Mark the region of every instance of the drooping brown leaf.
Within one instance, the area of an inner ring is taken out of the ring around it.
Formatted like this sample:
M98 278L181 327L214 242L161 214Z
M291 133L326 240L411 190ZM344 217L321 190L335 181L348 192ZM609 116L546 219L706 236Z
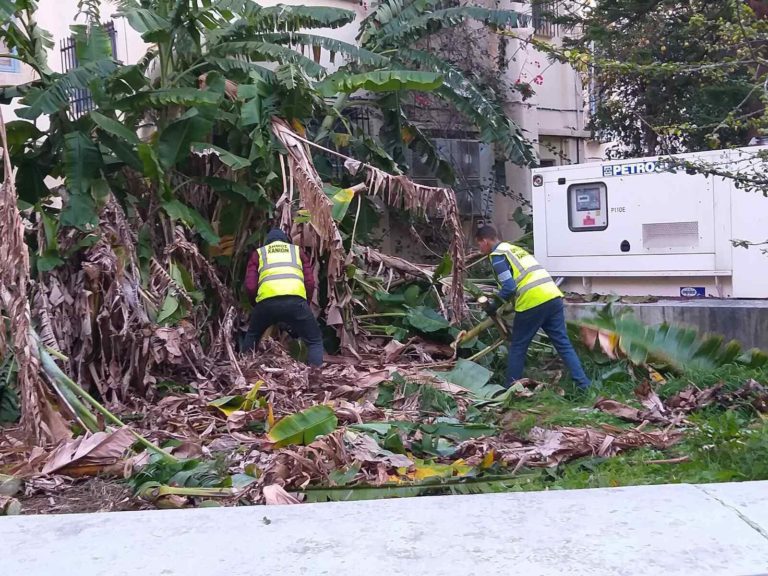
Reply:
M80 437L73 440L64 442L51 452L42 470L42 474L58 473L62 474L81 475L85 474L92 475L98 473L108 466L116 464L123 456L128 448L135 442L136 438L130 430L123 428L113 432L99 432Z
M272 122L272 130L278 140L284 145L288 152L287 159L288 163L290 183L288 187L289 194L282 206L283 210L291 211L293 185L295 184L299 194L300 205L309 216L311 227L319 241L316 247L320 253L328 253L328 266L329 288L335 288L332 283L341 276L343 263L347 257L340 232L333 218L333 202L324 192L322 182L315 168L308 148L286 122L275 118Z
M277 484L272 484L263 488L263 495L265 500L265 504L270 505L282 505L299 504L302 502L294 496L290 494L281 486Z
M626 421L639 423L644 421L643 412L640 410L614 400L601 398L595 403L594 407L598 410L610 414Z
M0 309L9 319L15 361L18 369L17 376L21 400L21 423L29 439L35 444L42 445L58 441L68 432L60 416L50 405L40 378L39 363L35 353L37 345L31 335L31 317L29 301L29 261L28 250L24 240L24 226L17 206L18 198L14 183L14 174L10 161L4 120L0 111L0 142L4 167L4 179L0 187ZM4 324L0 328L0 357L6 353L6 332Z
M465 250L464 235L455 194L452 189L426 186L415 183L406 176L402 175L393 176L377 168L349 159L344 166L354 175L364 175L370 197L380 197L387 205L417 214L430 215L443 219L444 224L450 228L451 234L450 251L453 263L452 275L450 285L450 311L454 320L459 320L465 316L466 306L463 295L463 281L465 266Z

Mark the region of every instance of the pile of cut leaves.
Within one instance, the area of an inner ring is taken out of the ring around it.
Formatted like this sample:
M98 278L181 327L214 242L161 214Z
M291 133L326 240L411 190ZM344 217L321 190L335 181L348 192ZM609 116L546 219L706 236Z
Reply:
M754 379L737 388L721 383L701 390L692 384L662 400L653 389L666 381L657 370L664 362L650 360L654 353L666 362L681 355L700 356L736 362L736 356L713 353L714 343L684 335L675 352L662 355L657 350L676 347L659 343L670 328L648 329L651 336L640 336L636 325L627 319L610 323L607 315L581 326L585 341L613 358L610 366L624 365L627 373L639 378L634 400L606 398L612 384L597 385L600 396L566 400L555 369L545 381L521 380L507 391L493 383L493 371L469 359L439 361L424 351L397 354L391 346L355 359L330 356L321 375L313 375L274 341L265 352L240 360L241 380L225 394L206 383L190 389L168 383L161 400L151 403L141 399L120 407L117 421L128 423L102 432L84 433L48 452L37 449L30 453L10 436L0 438L5 473L0 510L17 513L27 498L43 494L53 499L65 497L67 489L97 475L129 484L136 507L174 507L298 503L445 494L471 494L521 489L527 479L581 458L608 459L639 448L663 454L679 445L692 425L690 416L698 410L748 408L758 414L768 414L768 388ZM563 408L556 419L546 412L553 399ZM757 366L760 356L753 353L738 357ZM640 359L639 343L645 342L646 354Z

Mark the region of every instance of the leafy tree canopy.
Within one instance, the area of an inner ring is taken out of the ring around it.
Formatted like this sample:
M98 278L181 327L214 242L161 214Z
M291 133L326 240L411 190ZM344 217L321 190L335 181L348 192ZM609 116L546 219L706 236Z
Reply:
M592 7L559 18L563 25L577 26L583 33L559 54L591 77L596 98L591 126L602 138L619 141L619 155L630 156L661 154L744 145L766 125L764 86L768 53L768 21L748 3L738 0L709 1L705 0L598 0Z

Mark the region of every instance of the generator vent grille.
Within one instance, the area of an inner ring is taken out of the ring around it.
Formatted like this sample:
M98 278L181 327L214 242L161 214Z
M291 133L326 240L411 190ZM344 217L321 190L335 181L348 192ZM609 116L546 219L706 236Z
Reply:
M645 249L654 250L659 250L678 248L696 249L699 245L699 223L695 221L693 222L680 222L650 223L642 225L643 233L643 245Z

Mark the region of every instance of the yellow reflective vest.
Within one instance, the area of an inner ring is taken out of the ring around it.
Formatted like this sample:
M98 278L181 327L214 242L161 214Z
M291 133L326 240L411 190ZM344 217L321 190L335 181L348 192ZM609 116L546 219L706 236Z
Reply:
M515 312L523 312L563 295L549 274L529 252L508 242L500 242L489 256L492 265L494 256L502 255L508 260L517 288L516 293Z
M259 302L266 299L279 296L298 296L307 299L302 263L298 246L284 242L276 241L258 249L259 257L259 278L257 294L255 301Z

